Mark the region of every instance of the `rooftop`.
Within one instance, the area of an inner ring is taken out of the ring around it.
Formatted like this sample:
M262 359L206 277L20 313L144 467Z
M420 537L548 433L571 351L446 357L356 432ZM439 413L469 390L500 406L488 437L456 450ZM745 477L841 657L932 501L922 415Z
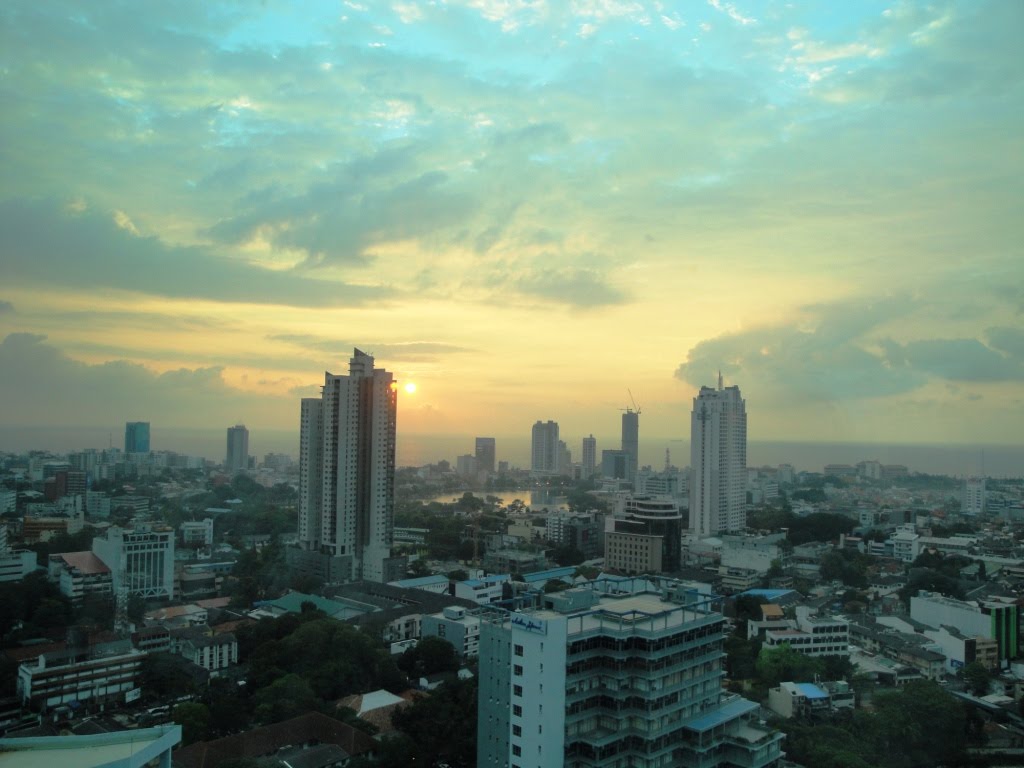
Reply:
M90 551L75 552L61 553L55 556L63 560L67 565L86 575L97 574L110 573L109 567L98 557Z
M114 765L132 768L143 765L179 743L181 739L181 727L177 725L164 725L151 728L78 736L66 736L0 739L0 764L5 768L37 768L44 765L48 768L103 768Z

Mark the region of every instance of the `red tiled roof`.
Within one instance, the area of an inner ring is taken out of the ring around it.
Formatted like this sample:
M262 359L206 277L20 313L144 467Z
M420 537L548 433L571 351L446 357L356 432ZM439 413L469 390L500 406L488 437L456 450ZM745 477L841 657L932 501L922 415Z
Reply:
M110 573L109 567L98 557L90 551L60 553L59 557L70 566L77 569L84 574L95 574Z
M310 712L302 716L213 741L194 743L173 752L173 764L182 768L212 768L230 760L242 758L255 758L273 754L282 747L290 745L317 743L338 745L351 755L359 755L373 750L375 743L371 737L347 724L316 712Z

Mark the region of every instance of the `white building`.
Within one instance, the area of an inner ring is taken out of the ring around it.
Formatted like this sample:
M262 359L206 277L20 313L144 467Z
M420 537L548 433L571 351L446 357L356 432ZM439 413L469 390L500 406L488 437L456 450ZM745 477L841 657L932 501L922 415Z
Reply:
M747 421L744 401L737 386L723 387L720 375L717 389L702 387L693 402L691 417L691 475L689 512L691 529L699 535L706 536L720 532L742 530L746 523L746 477Z
M175 548L174 531L169 528L138 524L135 529L128 530L113 526L107 532L105 537L93 538L92 552L110 569L112 585L115 596L123 586L130 593L147 598L174 598L174 556Z
M214 535L214 522L212 518L206 518L201 521L185 521L180 525L179 530L183 545L188 546L209 547L213 545Z
M445 640L451 644L462 658L474 658L479 654L480 620L478 615L468 612L466 608L459 606L448 606L440 613L423 615L421 621L421 638L432 636Z
M914 524L906 524L899 527L890 537L893 549L893 557L906 563L912 563L919 555L921 551L921 537L916 532Z
M806 606L797 606L795 628L785 629L770 629L765 632L765 647L776 647L786 644L799 653L809 656L849 656L849 622L843 619L833 618L813 618L810 614L810 608Z
M391 372L374 368L374 358L356 348L346 376L326 373L321 398L303 399L300 436L299 541L303 549L351 559L351 577L381 582L390 578L393 531L397 388Z
M62 594L77 604L85 600L96 598L110 598L112 594L112 579L110 569L95 555L90 551L53 554L49 556L48 577L51 582L57 584Z
M471 600L480 605L488 605L502 601L504 592L504 585L511 582L511 576L507 574L484 576L477 579L471 579L454 583L454 597Z
M615 595L598 582L543 597L542 607L516 612L482 608L479 674L477 764L480 768L521 768L630 766L644 768L674 765L741 765L758 768L778 763L783 735L758 725L756 703L722 693L723 619L715 603L688 589L655 588L645 579L614 581Z
M248 468L249 452L249 432L244 425L240 424L227 429L225 469L231 472L239 472Z
M963 493L961 510L962 514L973 515L981 514L985 511L986 503L986 479L982 477L980 478L969 478L965 481Z
M533 425L531 439L531 472L539 474L556 475L560 472L559 459L559 425L555 422L550 420L546 422L538 421Z

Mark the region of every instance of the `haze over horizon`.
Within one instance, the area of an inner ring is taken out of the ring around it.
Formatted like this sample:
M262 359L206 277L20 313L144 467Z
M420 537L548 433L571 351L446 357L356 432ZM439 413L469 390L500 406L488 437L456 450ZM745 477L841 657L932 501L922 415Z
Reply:
M298 430L299 397L317 394L325 370L343 374L356 345L417 390L399 395L399 431L406 436L527 434L536 419L556 419L566 435L613 434L631 393L644 411L640 437L687 438L690 400L721 372L747 399L751 441L1020 445L1024 421L1024 220L1018 212L1024 186L1024 60L1018 47L1024 4L1009 2L872 2L833 4L714 0L702 5L614 0L395 2L90 4L51 1L5 3L0 12L0 158L0 402L0 427L14 429L146 420L176 428L221 429L241 421L252 430Z

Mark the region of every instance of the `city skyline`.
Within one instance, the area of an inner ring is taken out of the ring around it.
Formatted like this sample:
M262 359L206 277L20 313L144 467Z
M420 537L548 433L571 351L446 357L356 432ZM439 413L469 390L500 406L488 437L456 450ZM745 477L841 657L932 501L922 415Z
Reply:
M6 169L0 193L0 398L9 403L0 427L104 426L139 417L186 428L243 421L255 433L293 428L300 399L318 390L316 371L336 367L357 340L404 383L402 428L408 435L519 434L541 416L557 419L565 436L612 433L604 423L635 394L644 407L644 441L683 437L692 393L718 370L744 386L758 440L1019 444L1024 421L1024 277L1020 271L1024 158L1018 150L1024 75L1015 32L1024 24L1024 5L1004 2L860 3L838 6L739 0L669 8L652 3L468 3L313 3L303 8L188 3L137 8L129 25L116 5L13 2L1 23L6 112L0 127Z

